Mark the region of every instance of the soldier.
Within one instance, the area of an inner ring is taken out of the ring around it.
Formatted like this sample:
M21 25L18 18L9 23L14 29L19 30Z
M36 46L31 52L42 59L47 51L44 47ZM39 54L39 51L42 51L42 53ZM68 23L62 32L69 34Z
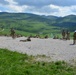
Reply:
M15 36L15 31L12 27L10 31L12 33L10 34L14 40Z
M44 39L45 37L45 39L48 38L48 35L45 35Z
M31 39L30 35L26 40L19 40L23 42L31 41L30 37Z
M76 44L76 29L73 35L73 44Z
M66 34L66 40L70 40L70 33L67 29Z
M65 30L62 30L62 39L65 39Z
M30 37L31 39L30 35L27 39L27 41L31 41Z

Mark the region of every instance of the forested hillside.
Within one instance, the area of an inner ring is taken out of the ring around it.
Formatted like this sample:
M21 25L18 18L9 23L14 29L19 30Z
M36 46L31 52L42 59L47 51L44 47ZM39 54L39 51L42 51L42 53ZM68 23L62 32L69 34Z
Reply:
M70 15L63 17L49 16L41 15L43 16L27 13L14 13L0 12L0 28L4 28L5 29L10 30L10 28L14 28L16 30L24 32L31 33L40 34L38 33L43 34L57 33L61 33L60 32L63 28L66 29L71 30L69 31L74 31L76 28L76 15Z

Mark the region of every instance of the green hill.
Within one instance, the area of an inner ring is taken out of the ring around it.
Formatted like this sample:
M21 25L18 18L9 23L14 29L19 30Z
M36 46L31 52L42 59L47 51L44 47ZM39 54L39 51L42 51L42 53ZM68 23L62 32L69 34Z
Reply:
M0 12L0 31L2 27L3 29L4 27L5 31L4 33L9 32L10 28L14 28L17 32L21 34L26 34L24 35L29 34L47 34L56 33L60 33L63 28L68 29L71 31L74 31L76 27L76 23L75 19L76 21L76 16L74 15L70 15L63 17L49 16L41 15L43 16L27 13L14 13Z
M51 23L52 21L50 19L46 18L43 17L38 15L26 13L0 13L0 27L7 29L13 28L19 31L21 31L30 33L39 34L39 33L48 34L52 32L54 32L53 29L58 27L54 26L53 27Z
M69 16L62 17L57 19L55 23L54 24L54 25L62 28L69 29L71 31L72 31L76 30L76 15L67 15Z

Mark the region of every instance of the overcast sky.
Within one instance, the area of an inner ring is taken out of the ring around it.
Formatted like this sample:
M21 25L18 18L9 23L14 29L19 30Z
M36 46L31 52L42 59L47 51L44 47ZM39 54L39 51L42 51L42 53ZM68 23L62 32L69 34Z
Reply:
M72 14L76 15L76 0L0 0L0 12L14 12L12 13L16 12L15 13L21 12L26 13L31 13L41 15L49 15L60 16L64 16Z

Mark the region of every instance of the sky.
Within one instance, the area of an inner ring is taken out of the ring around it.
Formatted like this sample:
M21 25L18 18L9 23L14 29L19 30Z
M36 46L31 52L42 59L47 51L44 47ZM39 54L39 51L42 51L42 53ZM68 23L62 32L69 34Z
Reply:
M76 0L0 0L0 12L4 12L17 13L31 13L41 15L50 15L57 16L61 16L64 17L62 16L72 15L76 15Z

